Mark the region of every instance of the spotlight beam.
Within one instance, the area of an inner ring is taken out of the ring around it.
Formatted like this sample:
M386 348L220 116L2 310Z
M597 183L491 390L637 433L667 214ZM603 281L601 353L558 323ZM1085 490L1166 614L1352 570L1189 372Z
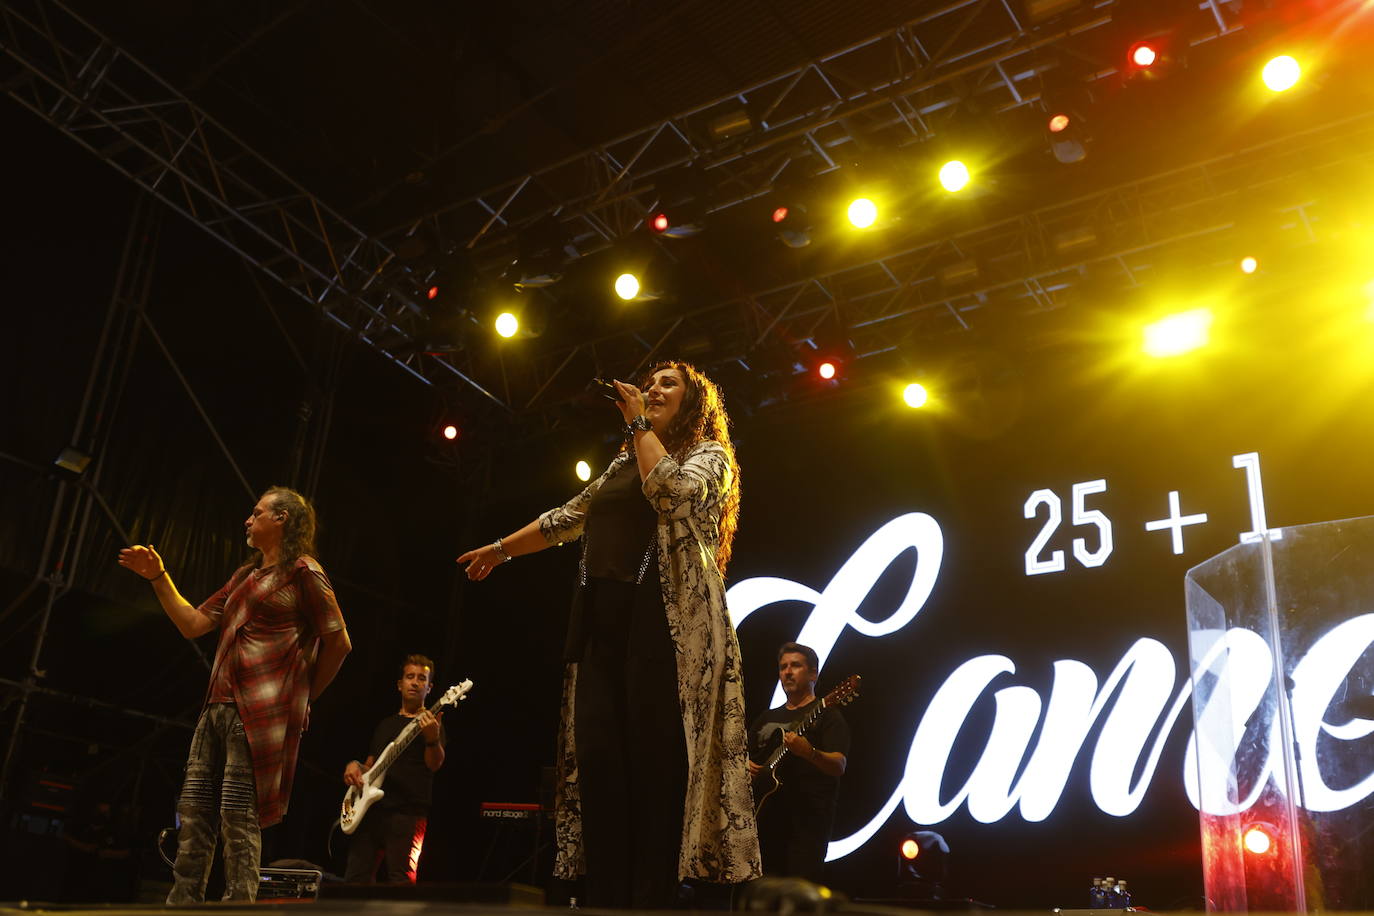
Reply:
M810 294L844 285L848 271L864 268L889 272L891 281L847 300L843 323L854 333L860 359L887 347L891 322L918 314L955 332L965 329L961 322L988 297L1011 296L1045 310L1067 304L1076 287L1064 276L1080 266L1096 265L1114 270L1136 270L1182 248L1224 237L1235 227L1230 221L1198 225L1194 213L1222 213L1215 204L1227 201L1234 192L1261 188L1252 175L1272 173L1273 162L1325 162L1325 150L1343 149L1350 165L1374 166L1374 115L1363 113L1320 124L1305 133L1268 138L1251 146L1136 179L993 222L983 222L942 241L925 241L845 265L845 270L815 270L784 284L752 288L733 298L701 302L682 311L688 323L718 330L749 344L740 353L783 337L782 330L795 321L804 324L835 308L810 299ZM999 254L1007 249L1053 251L1051 226L1083 223L1123 196L1143 202L1142 208L1116 220L1095 247L1076 250L1066 259L1031 263L1006 277L989 275L972 288L946 291L928 282L930 267L950 242L974 256ZM563 346L540 351L541 366L513 394L517 406L536 411L562 402L546 382L549 370L561 371L570 349ZM644 338L656 336L667 324L666 316L637 332L639 340L632 343L628 330L608 330L580 343L600 345L621 339L631 353L643 353ZM1153 228L1182 222L1190 230L1156 233ZM767 212L761 212L762 231L768 231ZM1225 194L1196 188L1229 188ZM538 396L526 399L538 387Z
M1358 160L1374 168L1374 115L1363 113L1328 122L1298 135L1266 139L1251 146L1104 189L959 232L949 239L924 242L835 270L814 272L784 284L751 290L743 295L690 307L682 313L688 321L721 327L731 334L745 313L766 316L765 327L747 329L748 351L763 345L789 322L834 311L833 303L806 305L808 292L842 286L849 271L873 267L891 274L890 284L847 300L846 326L863 336L857 341L861 355L876 351L871 342L892 321L924 312L944 311L956 324L962 307L976 308L988 296L1005 293L1033 299L1041 309L1063 305L1062 296L1073 289L1059 282L1067 271L1079 265L1126 263L1131 267L1181 246L1220 236L1234 228L1230 221L1206 225L1189 231L1159 234L1148 230L1200 210L1220 212L1214 205L1231 200L1236 190L1263 187L1253 179L1276 161L1312 162L1326 149L1358 150ZM929 276L928 264L952 242L962 251L1000 253L1013 247L1019 250L1051 250L1050 225L1088 221L1106 205L1125 197L1145 202L1145 206L1117 224L1121 241L1064 262L1037 263L1018 276L989 281L951 295L919 281ZM577 345L598 346L626 336L624 331L607 331ZM1227 187L1228 191L1197 197L1198 187ZM525 406L537 408L537 397Z
M1301 78L1302 70L1298 61L1290 55L1280 55L1267 62L1262 71L1261 78L1266 87L1276 93L1284 92L1296 85Z

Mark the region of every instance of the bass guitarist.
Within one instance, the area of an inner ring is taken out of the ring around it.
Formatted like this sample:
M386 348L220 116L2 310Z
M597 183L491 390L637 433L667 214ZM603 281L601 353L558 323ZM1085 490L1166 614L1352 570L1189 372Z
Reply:
M795 732L796 723L808 715L818 701L814 692L818 673L818 660L814 649L789 641L778 649L779 679L787 700L784 705L767 711L754 720L750 730L750 773L755 779L756 799L773 786L771 778L759 761L765 761L780 741L789 751L774 770L780 787L767 798L759 812L758 828L764 875L802 877L820 884L838 796L840 778L845 771L850 742L849 728L839 708L827 707L801 736Z
M441 768L445 759L446 734L440 721L443 712L433 716L424 706L432 687L434 663L424 655L411 654L403 661L397 687L401 697L400 711L382 720L374 730L366 762L350 761L342 776L346 785L362 788L362 776L372 768L378 757L412 720L421 725L421 740L412 741L390 767L385 780L385 795L368 810L352 836L344 880L353 883L374 883L379 860L385 860L387 884L414 883L426 829L432 794L433 774Z

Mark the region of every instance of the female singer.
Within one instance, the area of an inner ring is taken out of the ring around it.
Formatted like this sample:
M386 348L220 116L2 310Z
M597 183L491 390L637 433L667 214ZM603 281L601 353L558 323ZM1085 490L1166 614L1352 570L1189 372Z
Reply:
M682 878L735 884L759 876L759 855L747 766L745 709L739 646L726 609L724 576L738 519L740 483L721 392L689 363L670 362L653 367L643 392L635 385L614 381L629 443L602 474L566 505L547 511L515 533L459 556L470 579L482 581L498 564L582 536L584 549L568 636L562 723L558 740L557 875L569 879L583 873L585 906L672 907Z

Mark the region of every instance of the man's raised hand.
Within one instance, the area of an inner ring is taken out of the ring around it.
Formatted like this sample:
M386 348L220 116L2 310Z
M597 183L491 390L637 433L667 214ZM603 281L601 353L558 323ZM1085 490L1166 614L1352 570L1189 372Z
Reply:
M144 578L150 581L159 577L166 571L162 559L150 543L146 546L136 545L122 549L118 556L118 563Z

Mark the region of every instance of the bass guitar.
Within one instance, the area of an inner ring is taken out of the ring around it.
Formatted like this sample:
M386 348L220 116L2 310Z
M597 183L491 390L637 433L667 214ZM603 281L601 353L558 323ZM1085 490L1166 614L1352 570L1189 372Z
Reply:
M778 744L761 763L762 771L753 779L756 817L768 798L778 790L781 784L777 774L778 764L790 753L781 740L782 731L789 731L802 735L815 724L826 709L844 706L857 697L861 681L860 675L851 675L814 705L810 712L799 720L780 729L777 734Z
M342 803L340 821L340 827L346 835L356 831L369 807L384 796L383 783L389 768L406 748L421 732L418 722L412 720L378 756L372 767L362 777L362 787L349 786ZM474 683L469 679L449 688L429 710L433 714L446 707L455 705L466 697Z

